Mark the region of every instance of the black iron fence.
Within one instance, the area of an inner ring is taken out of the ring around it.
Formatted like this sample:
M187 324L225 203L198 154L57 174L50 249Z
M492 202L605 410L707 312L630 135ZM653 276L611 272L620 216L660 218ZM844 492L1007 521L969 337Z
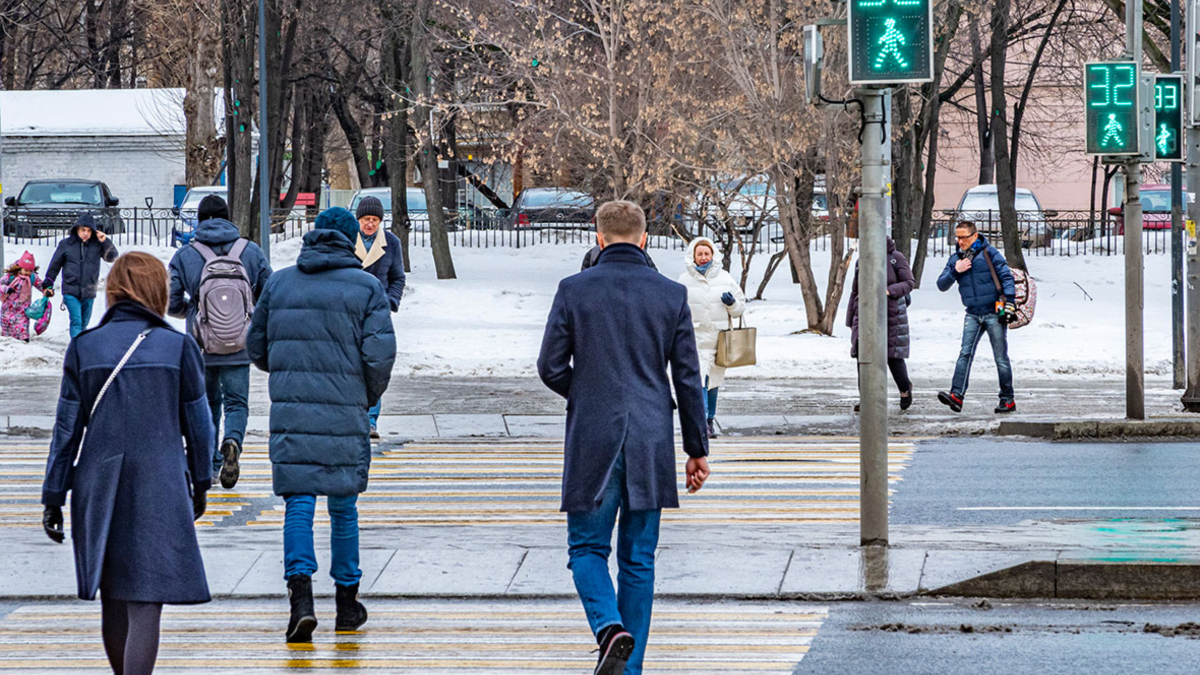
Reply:
M196 226L195 213L166 208L50 209L17 207L4 210L4 233L15 244L54 245L67 236L80 213L91 212L98 226L119 245L176 246L188 244ZM1124 223L1119 215L1085 211L1047 211L1034 214L1020 213L1019 228L1025 256L1124 255ZM595 241L594 225L587 223L522 226L494 212L473 209L448 214L448 236L451 246L467 248L519 248L544 245L587 245ZM702 234L718 240L723 248L772 255L785 249L783 233L778 222L767 220L753 224L735 223L700 226L697 222L652 220L648 246L656 249L683 250L687 244L681 233ZM926 245L927 255L941 257L955 248L954 226L965 220L974 221L980 231L999 246L1001 242L1000 213L943 211L935 214ZM277 242L301 236L312 228L317 211L301 208L272 212L272 241ZM1146 254L1167 254L1171 249L1170 213L1147 213L1143 220L1143 246ZM410 245L427 248L431 242L427 215L422 212L410 213ZM813 250L823 252L830 248L833 238L827 234L813 238ZM391 227L390 216L383 226ZM854 243L847 237L847 247Z

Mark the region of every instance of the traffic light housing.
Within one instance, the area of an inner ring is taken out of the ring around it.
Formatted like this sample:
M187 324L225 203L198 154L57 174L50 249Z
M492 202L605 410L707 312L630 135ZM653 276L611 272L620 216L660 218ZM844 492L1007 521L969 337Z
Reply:
M1135 156L1140 154L1139 110L1141 106L1140 65L1131 61L1115 61L1111 62L1093 62L1085 64L1084 94L1086 129L1086 152L1090 155L1117 156Z
M1181 162L1185 160L1185 121L1183 100L1184 94L1184 77L1178 74L1155 75L1154 84L1154 159L1158 161Z
M849 63L851 84L893 84L931 82L933 78L932 0L849 0Z

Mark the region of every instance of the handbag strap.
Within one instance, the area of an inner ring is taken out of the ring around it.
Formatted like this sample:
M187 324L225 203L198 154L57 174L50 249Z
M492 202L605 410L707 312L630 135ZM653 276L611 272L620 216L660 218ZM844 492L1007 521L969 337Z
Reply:
M140 333L110 374L98 394L89 414L89 424L101 401L118 374L123 368L141 343L153 329L151 328L145 330Z
M998 293L1002 296L1004 295L1003 288L989 254L988 253L988 249L985 247L982 252L989 269L992 278Z
M738 329L740 330L745 328L744 321L744 314L738 317L739 319L739 324ZM727 314L728 323L730 331L734 330L732 319L733 317Z

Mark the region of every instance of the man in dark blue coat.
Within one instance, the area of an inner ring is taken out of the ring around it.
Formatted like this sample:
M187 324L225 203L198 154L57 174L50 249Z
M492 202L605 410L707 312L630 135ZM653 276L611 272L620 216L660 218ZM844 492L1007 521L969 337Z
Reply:
M224 411L224 431L220 444L213 447L213 473L219 475L222 486L230 490L236 485L240 472L240 455L248 418L249 372L250 358L246 349L229 354L204 353L207 397L215 426L219 432ZM186 333L194 337L201 279L205 264L204 256L192 244L178 249L169 264L170 290L168 313L173 317L186 319ZM229 209L224 200L216 195L208 195L199 203L197 213L198 222L192 242L207 246L218 256L228 254L240 237L238 229L229 220ZM258 244L248 241L240 257L256 302L273 270Z
M58 273L62 273L61 291L70 319L69 335L73 339L89 325L97 289L101 261L112 263L117 259L119 253L113 242L101 231L96 228L94 218L91 214L86 213L79 216L68 237L59 243L52 258L45 277L45 285L52 288Z
M966 309L961 347L950 392L940 391L937 398L954 412L961 412L977 345L985 331L989 337L998 373L1000 390L996 413L1007 413L1016 410L1012 370L1007 351L1007 319L1016 315L1015 299L1016 293L1013 276L1004 256L981 235L972 221L958 223L955 233L959 249L952 254L937 282L938 288L943 292L958 284L961 299Z
M550 389L567 399L567 421L561 510L568 513L569 566L601 653L595 673L640 675L653 605L654 560L662 508L678 508L674 450L672 381L678 401L689 492L700 489L708 475L706 422L698 358L686 288L651 269L645 256L646 226L643 210L632 202L618 201L603 205L596 213L598 243L604 248L594 268L561 281L550 312L538 364L539 376ZM619 591L614 593L608 569L612 532L620 510L618 533Z
M356 210L360 230L354 239L356 256L361 260L364 270L378 278L386 292L392 313L398 311L406 282L402 245L398 237L387 231L379 232L385 211L379 198L368 196L361 200ZM379 438L377 427L382 401L380 400L370 411L371 439Z
M248 340L249 355L257 367L270 373L270 454L274 491L285 498L284 561L291 608L287 642L309 642L317 623L313 606L311 578L317 569L312 530L316 496L327 495L331 525L332 573L336 588L337 630L355 630L367 620L366 609L357 601L360 578L356 497L367 489L371 453L368 411L380 398L388 385L397 347L385 291L373 276L364 272L351 240L358 231L358 222L348 210L336 207L319 214L313 231L306 234L296 266L275 273L266 285L254 315Z

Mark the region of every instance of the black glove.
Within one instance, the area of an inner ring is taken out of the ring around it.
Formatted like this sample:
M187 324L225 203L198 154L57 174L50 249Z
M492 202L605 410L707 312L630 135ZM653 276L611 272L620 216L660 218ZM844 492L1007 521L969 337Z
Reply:
M1011 324L1017 320L1017 310L1015 304L1012 302L1006 302L1004 305L1004 319L1006 324Z
M46 535L53 541L60 544L64 542L63 519L62 508L58 506L45 506L43 514L43 519L42 523Z
M206 492L197 492L193 497L193 507L194 521L200 519L206 512Z
M726 306L731 306L735 303L735 299L731 292L726 292L721 296L721 300Z

